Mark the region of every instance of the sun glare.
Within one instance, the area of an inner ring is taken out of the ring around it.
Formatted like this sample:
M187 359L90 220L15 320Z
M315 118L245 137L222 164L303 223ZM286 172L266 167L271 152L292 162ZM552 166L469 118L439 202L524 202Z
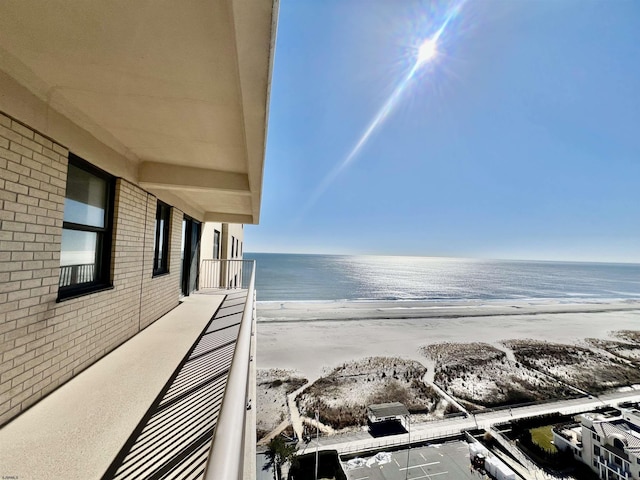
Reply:
M374 133L394 109L412 80L417 74L423 77L421 70L427 64L434 61L440 54L438 46L442 36L452 20L457 16L466 0L461 0L458 4L449 10L445 16L443 22L437 30L433 33L434 19L429 17L429 23L421 25L418 31L419 36L408 43L412 46L407 51L407 64L412 63L405 76L399 83L372 119L363 133L345 159L334 166L316 188L310 196L300 215L305 214L343 171L353 162ZM426 31L432 32L428 38L424 39L416 50L414 41L424 38Z
M435 40L431 39L426 39L421 45L418 50L417 63L421 65L432 60L437 54L437 46Z

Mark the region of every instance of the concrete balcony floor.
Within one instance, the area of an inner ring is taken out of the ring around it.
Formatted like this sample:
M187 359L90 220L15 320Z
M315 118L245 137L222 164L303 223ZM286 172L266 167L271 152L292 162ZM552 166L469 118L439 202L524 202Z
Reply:
M57 478L85 480L100 479L184 357L201 333L223 300L226 292L218 291L202 295L196 294L185 298L180 305L26 411L0 430L0 475L23 480Z

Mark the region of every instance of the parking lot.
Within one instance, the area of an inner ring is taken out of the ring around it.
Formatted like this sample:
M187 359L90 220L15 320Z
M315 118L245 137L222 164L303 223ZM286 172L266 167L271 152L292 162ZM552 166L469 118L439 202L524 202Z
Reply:
M345 461L345 468L348 480L410 480L429 479L440 480L478 479L483 477L478 473L470 471L469 449L466 442L460 441L452 441L447 443L390 452L390 458L384 455L380 456L383 463L377 461L371 456L360 458L371 465L363 465L356 468L348 468ZM409 460L407 469L407 454L409 454Z

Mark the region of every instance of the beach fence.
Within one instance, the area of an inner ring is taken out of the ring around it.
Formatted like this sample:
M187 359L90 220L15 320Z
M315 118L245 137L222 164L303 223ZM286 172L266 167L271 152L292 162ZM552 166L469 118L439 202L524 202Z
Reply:
M419 446L430 441L436 440L441 441L448 438L456 438L461 436L462 432L460 428L454 428L444 431L440 430L432 432L422 432L415 434L411 433L410 442L406 435L399 436L385 437L365 441L361 440L337 445L324 445L320 448L329 448L337 450L340 455L347 455L357 453L373 452L388 449L396 449L402 447L415 446Z
M488 430L495 441L496 441L528 471L530 478L533 478L543 480L549 480L559 478L543 470L538 464L504 436L500 431L495 428L492 428Z

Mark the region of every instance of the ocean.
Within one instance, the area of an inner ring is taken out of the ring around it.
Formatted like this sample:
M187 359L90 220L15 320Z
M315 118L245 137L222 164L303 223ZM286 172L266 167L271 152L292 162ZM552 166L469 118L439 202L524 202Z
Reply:
M492 260L428 257L316 255L245 253L244 258L256 260L256 288L259 301L316 301L367 300L390 301L405 300L440 301L538 299L552 299L562 301L572 301L610 299L640 299L640 264L623 264Z

